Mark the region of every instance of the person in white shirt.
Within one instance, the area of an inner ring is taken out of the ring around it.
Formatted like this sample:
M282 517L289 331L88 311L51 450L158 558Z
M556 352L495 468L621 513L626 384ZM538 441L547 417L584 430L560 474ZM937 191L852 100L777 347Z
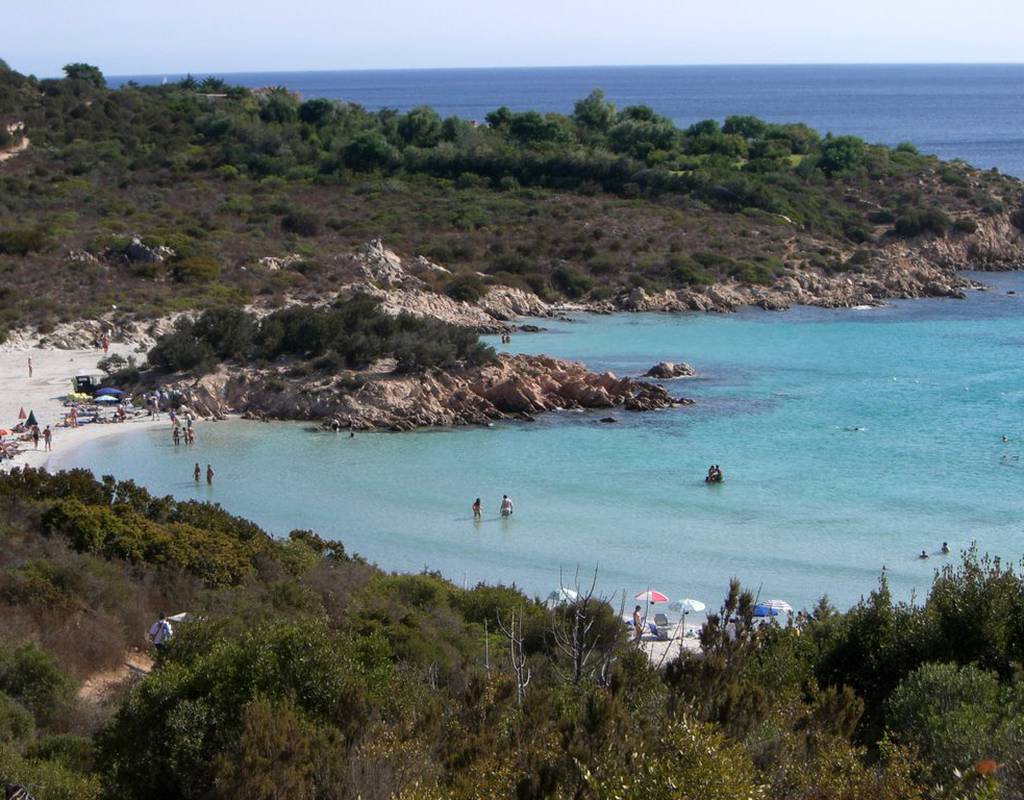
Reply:
M500 508L500 515L503 517L511 516L513 512L513 504L508 495L503 495L503 499Z
M149 640L159 649L173 637L173 628L162 612L158 620L149 628Z

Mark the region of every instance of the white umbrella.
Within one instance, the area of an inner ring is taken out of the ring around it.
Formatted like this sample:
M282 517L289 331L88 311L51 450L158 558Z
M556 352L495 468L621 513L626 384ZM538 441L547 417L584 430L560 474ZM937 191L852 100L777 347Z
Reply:
M689 598L685 598L674 603L669 607L673 610L684 614L701 612L706 609L706 605L701 601Z
M793 612L793 608L787 601L776 599L765 601L763 604L769 608L773 609L780 613L787 614Z

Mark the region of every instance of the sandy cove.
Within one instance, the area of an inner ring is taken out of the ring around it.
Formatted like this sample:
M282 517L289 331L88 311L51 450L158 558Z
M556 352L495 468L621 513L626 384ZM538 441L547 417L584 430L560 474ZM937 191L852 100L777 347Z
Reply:
M50 425L53 432L53 454L44 452L41 441L39 450L33 450L30 442L22 444L27 447L15 459L0 461L0 469L6 470L16 466L47 467L51 456L98 438L128 431L169 424L166 419L157 421L141 418L118 424L88 424L74 429L57 427L67 413L61 399L72 390L71 379L78 374L96 372L96 363L104 356L100 348L64 350L34 347L6 347L0 350L0 427L10 428L17 423L20 410L34 411L41 428ZM131 345L113 344L110 352L126 356L133 352ZM29 379L27 363L32 358L33 376Z

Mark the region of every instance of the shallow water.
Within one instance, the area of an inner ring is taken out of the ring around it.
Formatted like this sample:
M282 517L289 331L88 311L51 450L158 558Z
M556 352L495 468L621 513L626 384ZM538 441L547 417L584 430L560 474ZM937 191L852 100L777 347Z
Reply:
M673 391L697 399L694 407L647 414L614 412L619 424L599 424L600 413L543 415L537 422L401 434L312 434L305 425L233 422L201 425L195 449L173 448L168 432L138 432L88 443L57 462L133 478L156 492L212 500L281 534L298 527L318 530L391 570L436 569L458 582L507 582L544 596L560 583L559 573L598 569L602 590L637 592L648 587L717 604L731 575L769 597L804 606L825 594L843 608L873 588L883 566L898 597L923 594L944 558L936 551L947 540L955 553L976 539L980 549L1018 561L1024 549L1024 273L979 276L998 289L966 299L898 302L884 309L835 311L799 308L782 314L751 310L732 315L628 315L583 317L573 323L542 321L547 333L518 335L502 349L583 359L590 367L637 375L659 360L689 360L702 376L670 382ZM197 487L189 480L194 460L215 465L216 485ZM709 463L722 464L728 482L710 488L701 481ZM512 520L497 519L498 503L506 491L517 503ZM469 506L477 495L485 502L485 520L474 525ZM925 562L915 556L924 548L933 555Z

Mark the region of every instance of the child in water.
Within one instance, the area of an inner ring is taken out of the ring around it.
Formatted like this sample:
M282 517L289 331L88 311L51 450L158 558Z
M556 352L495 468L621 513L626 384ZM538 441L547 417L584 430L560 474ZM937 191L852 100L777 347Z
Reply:
M472 506L473 515L475 521L479 521L482 517L482 508L481 499L478 497L475 501Z

